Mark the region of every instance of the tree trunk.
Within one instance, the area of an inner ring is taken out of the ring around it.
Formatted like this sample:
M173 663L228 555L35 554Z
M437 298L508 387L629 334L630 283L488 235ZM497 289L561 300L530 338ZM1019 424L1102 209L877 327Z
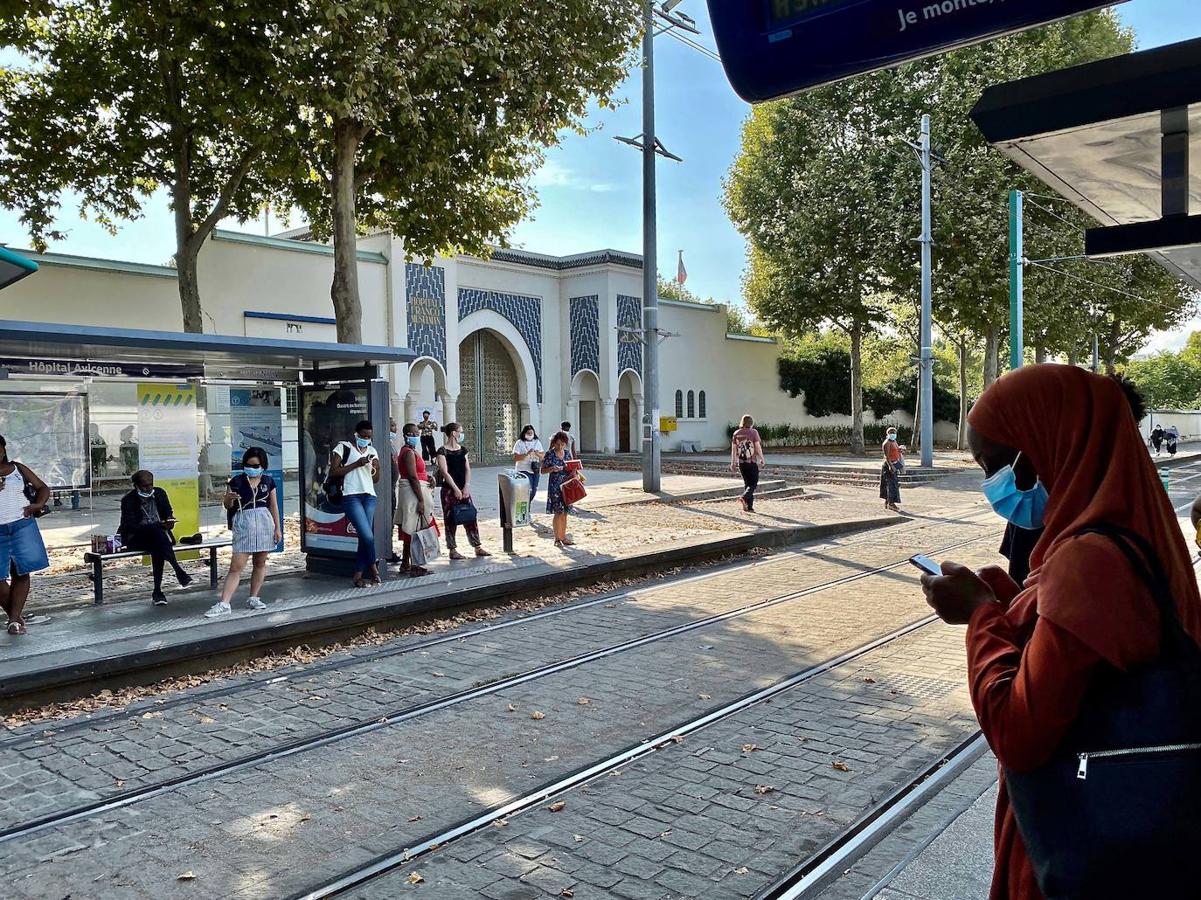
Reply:
M355 162L363 131L361 123L341 118L335 124L334 168L332 181L334 264L334 273L331 288L331 297L335 314L338 342L363 344L362 333L361 308L357 275L357 264L355 174Z
M1069 350L1067 357L1068 365L1073 366L1077 366L1079 363L1079 352L1078 348L1074 347Z
M181 304L183 330L188 333L203 333L203 322L197 274L197 251L192 218L192 196L190 178L190 138L181 129L173 132L175 144L175 180L171 187L176 243L175 262L178 275L177 283Z
M1035 360L1036 364L1045 364L1047 361L1047 352L1046 348L1038 344L1035 348Z
M188 333L204 333L203 317L198 280L198 267L197 263L200 241L192 239L180 245L175 256L179 293L182 307L184 331Z
M999 359L1000 337L999 331L995 325L990 325L986 332L985 350L983 370L983 380L985 390L999 378Z
M967 339L965 337L959 344L959 393L960 407L958 429L957 448L963 451L967 446L966 435L968 404L968 377L967 373L968 359Z
M861 376L862 326L855 322L850 330L851 396L852 424L851 441L851 452L856 455L863 455L865 451L865 444L863 426L863 396Z
M1116 372L1116 358L1120 336L1120 323L1116 316L1111 320L1107 346L1106 344L1104 360L1107 375L1114 375Z

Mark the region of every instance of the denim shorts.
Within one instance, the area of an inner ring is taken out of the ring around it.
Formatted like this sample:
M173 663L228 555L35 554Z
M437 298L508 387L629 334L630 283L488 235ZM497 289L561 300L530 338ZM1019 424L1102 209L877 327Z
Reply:
M14 522L0 525L0 578L8 578L14 565L18 575L24 575L50 567L46 549L36 521L31 518L24 518Z

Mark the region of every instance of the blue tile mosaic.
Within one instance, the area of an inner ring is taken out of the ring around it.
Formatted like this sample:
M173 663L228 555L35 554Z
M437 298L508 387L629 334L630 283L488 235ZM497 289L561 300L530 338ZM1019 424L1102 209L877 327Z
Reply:
M447 364L445 275L444 268L409 263L405 265L406 290L408 313L407 333L408 347L419 355L436 359L445 370Z
M635 370L641 379L643 370L643 360L642 343L635 335L628 332L619 331L618 356L618 373L630 369ZM642 329L642 298L617 294L617 320L619 329L629 328Z
M590 295L570 298L570 327L571 373L572 378L581 370L588 369L600 376L599 355L599 295Z
M460 322L474 312L486 309L496 312L513 324L525 342L534 364L536 380L537 402L542 403L542 350L541 301L538 297L464 288L458 291L458 318Z

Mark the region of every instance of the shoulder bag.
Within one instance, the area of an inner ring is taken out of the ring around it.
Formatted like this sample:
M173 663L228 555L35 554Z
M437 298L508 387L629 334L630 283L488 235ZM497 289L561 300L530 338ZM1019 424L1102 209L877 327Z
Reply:
M344 494L344 476L336 478L328 474L322 485L322 489L329 503L336 505L341 505ZM349 445L344 445L348 448L341 456L341 463L344 467L349 456ZM340 443L335 448L335 452L344 444Z
M1138 577L1149 586L1162 622L1160 658L1130 673L1103 664L1085 696L1073 726L1050 761L1032 772L1005 771L1005 780L1025 847L1046 900L1195 896L1201 880L1201 651L1180 624L1168 579L1151 546L1139 535L1116 526L1096 525L1077 532L1104 535L1123 551Z

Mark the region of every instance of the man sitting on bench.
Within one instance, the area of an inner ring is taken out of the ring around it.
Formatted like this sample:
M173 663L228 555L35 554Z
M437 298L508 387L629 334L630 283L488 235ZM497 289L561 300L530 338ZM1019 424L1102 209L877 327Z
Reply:
M168 601L162 590L164 563L169 561L181 586L186 587L193 580L178 563L173 546L174 540L171 530L176 522L168 496L163 489L154 487L153 473L140 469L132 475L133 488L121 500L121 520L118 532L127 548L144 551L151 556L154 585L152 599L155 606L165 606Z

